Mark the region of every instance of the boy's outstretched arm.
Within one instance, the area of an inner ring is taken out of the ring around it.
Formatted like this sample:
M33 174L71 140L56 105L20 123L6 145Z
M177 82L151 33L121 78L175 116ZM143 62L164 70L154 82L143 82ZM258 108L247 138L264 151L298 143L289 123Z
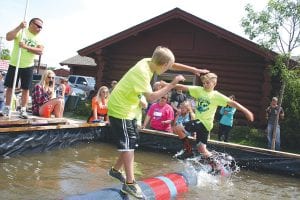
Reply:
M188 91L188 86L183 84L175 84L177 85L173 88L177 90Z
M175 87L178 82L183 81L185 80L184 76L180 75L177 75L172 81L171 83L166 83L161 85L162 87L162 88L154 92L148 93L144 93L145 98L146 96L147 102L153 102L157 100L166 94L172 89Z
M242 111L248 120L252 122L254 121L254 116L252 112L245 107L238 103L238 102L230 100L228 103L228 105L237 109L238 110Z
M174 89L178 90L187 91L188 91L188 86L183 84L176 84L176 86L174 86ZM162 88L168 85L170 83L168 83L164 81L160 81L160 85Z
M210 73L209 72L209 70L205 69L199 69L195 67L193 67L179 63L174 63L171 69L171 70L186 71L193 73L199 76L202 74Z

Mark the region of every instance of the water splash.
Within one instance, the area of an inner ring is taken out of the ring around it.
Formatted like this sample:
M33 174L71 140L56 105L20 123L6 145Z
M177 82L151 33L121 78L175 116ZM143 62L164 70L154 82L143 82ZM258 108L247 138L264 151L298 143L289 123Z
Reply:
M213 155L209 158L205 158L201 155L191 158L187 158L185 161L186 164L194 168L194 170L201 174L209 174L214 176L229 177L234 174L238 173L240 171L240 167L236 164L235 159L227 153L223 153L214 151L212 153Z

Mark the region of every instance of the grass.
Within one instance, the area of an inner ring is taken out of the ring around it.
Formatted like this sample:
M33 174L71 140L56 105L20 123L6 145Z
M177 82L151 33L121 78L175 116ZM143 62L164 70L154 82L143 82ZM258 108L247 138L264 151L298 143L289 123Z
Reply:
M263 130L247 126L234 126L231 130L229 134L229 141L233 143L254 147L267 148L267 139L266 132ZM281 140L282 144L281 150L287 152L300 154L300 150L298 149L291 149L284 146L284 144ZM216 123L215 126L211 133L211 139L216 140L218 140L218 126Z

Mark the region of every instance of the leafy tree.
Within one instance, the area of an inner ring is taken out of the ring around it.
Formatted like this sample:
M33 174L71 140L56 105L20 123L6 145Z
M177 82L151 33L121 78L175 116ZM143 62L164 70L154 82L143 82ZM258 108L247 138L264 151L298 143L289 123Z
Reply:
M10 53L9 49L2 49L1 53L0 54L0 58L3 60L9 60L10 58Z
M278 76L281 84L281 87L279 93L279 99L278 104L281 106L286 85L292 87L296 87L297 84L293 82L297 76L296 72L294 71L295 63L290 61L291 55L296 48L300 47L300 0L269 0L266 8L259 12L255 12L253 8L250 4L247 4L245 8L247 16L242 19L242 26L244 29L245 34L247 34L251 40L255 40L265 48L275 50L280 52L279 56L277 57L274 65L271 70L272 74ZM275 125L274 128L273 133L272 150L275 146ZM278 114L275 123L277 123L279 119L279 112Z

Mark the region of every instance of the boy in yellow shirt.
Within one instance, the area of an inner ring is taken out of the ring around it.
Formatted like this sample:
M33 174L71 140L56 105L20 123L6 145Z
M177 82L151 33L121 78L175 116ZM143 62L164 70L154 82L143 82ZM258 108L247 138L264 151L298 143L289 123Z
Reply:
M109 175L120 180L123 184L121 191L124 193L132 195L139 199L143 198L143 194L134 177L134 151L138 145L137 143L138 133L136 122L136 114L141 109L140 104L140 100L143 95L146 98L147 102L153 102L162 97L173 88L174 88L179 81L184 81L184 77L181 75L176 76L171 83L165 84L165 87L153 92L150 83L154 73L159 75L170 69L184 71L188 71L198 75L201 73L208 73L208 70L199 69L178 63L175 63L175 58L171 50L165 47L158 46L153 53L152 58L145 58L141 60L126 73L117 84L111 94L108 104L108 113L113 133L117 139L118 152L120 151L119 157L115 164L109 171ZM126 179L120 171L124 166L126 177Z
M254 117L251 111L237 102L232 100L214 89L217 83L217 75L213 73L208 73L200 77L204 87L198 86L190 86L179 84L174 88L178 89L182 89L184 91L189 91L190 95L196 99L196 120L193 120L180 125L173 128L174 133L176 133L183 142L184 149L184 153L181 155L179 155L179 158L186 158L192 156L192 148L187 137L185 136L184 131L192 132L196 132L196 138L197 148L198 152L202 154L206 157L210 157L212 155L210 151L208 151L206 147L209 133L213 127L213 123L215 114L218 106L224 106L228 105L237 109L243 112L249 121L253 121Z

